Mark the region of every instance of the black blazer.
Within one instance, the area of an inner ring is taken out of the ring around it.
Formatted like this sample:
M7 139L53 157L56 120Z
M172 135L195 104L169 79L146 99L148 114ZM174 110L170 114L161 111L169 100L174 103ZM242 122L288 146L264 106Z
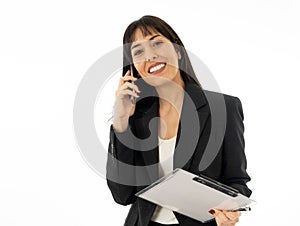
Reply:
M190 113L196 111L200 124L200 131L197 132L197 128L185 128L181 119L178 131L175 151L173 160L174 169L179 167L198 175L205 175L237 189L243 194L249 197L252 191L246 185L250 178L246 171L247 164L244 149L244 138L243 113L240 100L236 97L231 96L204 90L194 84L188 83L184 85L186 93L181 114L181 118L188 118ZM158 148L157 143L158 137L157 122L150 122L152 118L158 117L159 98L153 97L151 98L145 98L138 102L134 115L130 117L128 130L122 133L116 133L111 126L108 160L107 163L107 184L112 193L114 200L118 203L124 205L132 204L125 222L125 226L147 226L154 212L156 205L152 203L135 196L135 193L146 187L149 184L158 179ZM175 212L174 213L181 226L185 226L216 225L215 219L205 224ZM144 148L132 138L131 133L138 138L143 139L147 139L151 138L148 143L155 143L156 145L148 151L138 151ZM199 169L199 165L203 156L207 152L216 152L216 155L208 166L203 167ZM197 142L188 155L190 144L179 148L180 137L185 137L185 139L194 138L196 133ZM206 150L210 136L212 141L217 140L221 137L221 141L217 152L212 150ZM222 114L216 117L222 110L221 106L225 102L225 118L220 120ZM189 96L194 104L194 109L186 105ZM129 141L130 147L124 144L123 139ZM143 95L150 95L148 94L141 89ZM127 166L137 166L127 168ZM183 163L182 159L186 159Z

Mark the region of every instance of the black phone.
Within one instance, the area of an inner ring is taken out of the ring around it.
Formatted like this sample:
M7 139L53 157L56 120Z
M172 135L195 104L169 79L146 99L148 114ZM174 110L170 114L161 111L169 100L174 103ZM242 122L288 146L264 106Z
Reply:
M137 78L137 77L134 72L134 67L131 63L130 65L130 73L132 76ZM136 103L136 97L132 96L131 95L130 99L133 105L134 104ZM132 84L134 84L134 81L132 81ZM133 92L135 92L134 89Z
M130 70L131 75L136 78L140 78L140 76L137 71L133 65L133 64L128 65L131 67L129 68Z

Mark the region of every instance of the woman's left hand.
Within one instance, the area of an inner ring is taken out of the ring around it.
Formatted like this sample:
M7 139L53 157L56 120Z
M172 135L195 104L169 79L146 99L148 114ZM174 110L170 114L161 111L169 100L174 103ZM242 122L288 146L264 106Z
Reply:
M239 221L239 217L241 216L241 212L239 211L235 212L222 210L212 209L209 212L213 215L215 216L215 220L216 220L218 226L235 226L238 221Z

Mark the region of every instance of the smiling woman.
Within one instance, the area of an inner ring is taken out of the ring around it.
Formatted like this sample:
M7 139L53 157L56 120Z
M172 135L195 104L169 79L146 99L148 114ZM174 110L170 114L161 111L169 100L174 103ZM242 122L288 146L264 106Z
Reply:
M161 207L135 196L136 193L163 176L171 172L176 168L181 168L198 175L205 175L234 188L246 196L250 196L251 191L246 184L250 179L246 171L246 157L244 152L243 123L243 113L241 103L237 97L203 90L195 74L187 53L181 40L172 28L165 22L159 18L152 16L145 16L127 26L123 40L123 75L119 82L116 95L113 124L110 131L110 140L107 167L107 182L115 201L123 205L132 205L125 223L126 226L171 225L189 226L212 225L224 226L229 225L235 225L241 213L214 209L209 211L216 218L208 223L203 223L166 208ZM212 130L215 137L221 137L222 144L218 150L213 150L217 155L205 170L199 170L199 165L206 148ZM212 121L212 110L214 101L207 102L221 97L225 103L226 109L225 126L213 132ZM132 97L137 98L135 102L130 101ZM186 145L180 145L183 139Z
M173 44L165 37L157 32L153 31L150 35L144 36L141 30L137 29L134 34L134 40L132 44L131 53L134 65L139 74L144 78L150 76L158 76L172 80L177 83L183 84L180 74L178 63L181 57L180 50L175 48ZM147 82L156 87L159 85L157 84L151 84L151 80L149 78Z
M169 55L173 54L170 58L177 58L172 61L168 62L169 64L179 68L182 77L184 81L188 81L198 85L200 84L196 76L186 51L182 42L179 37L173 29L164 21L156 17L150 16L145 16L139 20L134 22L128 26L124 34L123 41L124 52L123 65L124 65L123 72L123 76L129 69L128 65L134 62L137 65L146 61L150 61L154 58L163 57L158 54L163 50L165 54ZM167 52L171 50L171 52Z

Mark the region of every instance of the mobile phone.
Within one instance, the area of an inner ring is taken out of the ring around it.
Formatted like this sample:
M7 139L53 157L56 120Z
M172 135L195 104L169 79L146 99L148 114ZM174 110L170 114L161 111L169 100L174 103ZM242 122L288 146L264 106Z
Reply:
M136 77L134 74L133 66L134 65L130 64L130 74L134 77ZM132 96L130 96L130 99L133 105L134 104L136 103L136 97ZM132 84L134 84L134 81L131 81ZM135 93L135 92L134 88L132 91Z

